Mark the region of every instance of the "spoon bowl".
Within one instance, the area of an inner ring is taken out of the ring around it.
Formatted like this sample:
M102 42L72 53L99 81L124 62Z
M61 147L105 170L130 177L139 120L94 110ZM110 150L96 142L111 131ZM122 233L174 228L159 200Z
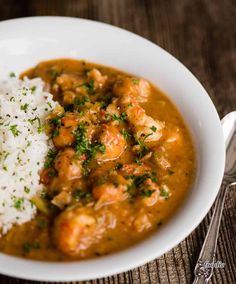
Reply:
M226 161L224 178L229 182L230 182L236 179L236 111L233 111L225 116L222 120L223 134L224 134L226 151Z

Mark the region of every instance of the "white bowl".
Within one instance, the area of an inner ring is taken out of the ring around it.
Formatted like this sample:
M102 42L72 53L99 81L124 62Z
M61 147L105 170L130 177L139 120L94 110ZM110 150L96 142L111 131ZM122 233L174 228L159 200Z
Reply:
M128 249L106 256L90 260L66 263L54 263L26 260L19 258L0 254L0 273L26 279L48 281L66 281L85 280L103 277L125 271L141 265L160 256L178 244L194 230L208 212L216 196L220 186L223 174L225 159L224 141L220 121L215 108L205 90L196 78L181 63L168 53L156 45L147 40L127 31L105 24L81 19L58 17L35 17L0 22L0 78L6 76L12 71L20 72L34 65L43 60L57 58L74 58L83 59L115 67L146 78L161 88L175 103L185 119L193 137L197 155L197 173L195 182L185 201L172 219L160 230L142 242Z

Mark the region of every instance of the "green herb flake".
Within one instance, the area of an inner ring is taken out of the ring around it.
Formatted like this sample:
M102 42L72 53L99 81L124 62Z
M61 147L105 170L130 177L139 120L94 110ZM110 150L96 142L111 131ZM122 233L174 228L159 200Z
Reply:
M39 117L36 117L32 119L28 119L28 121L32 126L34 122L37 121L38 122L38 126L37 130L39 134L43 132L45 128L45 125L42 125L41 121Z
M76 190L73 194L73 198L77 201L79 201L83 199L86 199L87 201L91 199L92 195L90 192L88 192L80 190Z
M52 132L52 136L53 138L58 136L59 134L59 129L57 128Z
M92 80L88 81L90 82L84 83L80 86L86 87L88 91L89 94L93 94L94 92L94 81Z
M121 131L122 136L123 135L126 140L128 140L132 138L132 136L127 130L123 128Z
M52 166L54 160L57 155L58 151L54 149L50 149L47 154L44 165L44 168L48 168Z
M16 137L20 134L20 132L17 128L17 125L12 125L10 126L10 130L15 138Z
M53 69L49 69L48 72L49 75L54 78L58 77L58 76L62 73L57 70L52 68Z
M14 72L10 72L9 75L10 78L15 78L16 76Z
M3 167L2 167L4 171L8 171L8 170L7 166L3 165Z
M52 108L52 104L49 102L47 102L48 106L51 108Z
M36 86L32 86L30 89L33 94L36 90L38 88Z
M18 210L22 210L22 209L24 202L24 198L14 198L14 208L16 208Z
M24 192L28 194L29 192L30 194L30 189L28 187L24 186Z
M146 197L150 197L155 191L156 190L146 189L141 189L140 192L141 196Z
M153 125L150 129L154 132L156 132L157 128L154 126Z
M22 250L25 251L23 252L27 254L30 253L31 249L32 250L40 249L40 243L37 241L36 241L32 243L27 242L23 243L22 248Z
M86 159L85 163L89 163L95 156L98 151L99 151L103 154L105 153L105 149L106 150L104 145L100 143L95 143L97 144L90 143L86 137L85 132L86 134L86 129L84 124L80 124L82 125L79 125L75 133L75 138L76 142L75 143L75 147L77 154L81 155L84 154L86 155Z
M123 122L127 120L127 114L124 112L122 112L120 116L116 114L112 115L111 118L113 121L122 121L120 122L124 121Z
M82 106L86 104L84 103L90 102L90 101L89 97L85 96L86 97L79 98L75 98L73 103L74 103L75 106Z
M61 125L61 117L56 117L49 119L49 123L55 125L53 126L57 126Z
M115 165L115 170L119 170L122 169L123 165L124 164L118 163Z
M169 169L168 168L168 173L169 175L173 175L175 172L173 170Z
M46 126L43 125L39 126L37 130L39 134L43 132L45 128L45 127Z
M161 187L160 190L160 196L165 198L166 199L170 198L169 197L169 192L163 187Z
M27 104L21 105L20 109L25 112L27 112L27 111L29 104L25 103Z
M138 85L140 81L138 78L134 78L133 77L132 82L134 85Z
M36 220L38 227L42 229L46 229L48 225L48 221L44 218L40 217L37 217Z

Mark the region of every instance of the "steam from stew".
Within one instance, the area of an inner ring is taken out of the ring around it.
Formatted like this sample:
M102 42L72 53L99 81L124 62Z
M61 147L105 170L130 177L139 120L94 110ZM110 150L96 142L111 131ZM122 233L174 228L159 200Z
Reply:
M47 83L51 93L60 104L49 116L45 128L48 135L52 137L54 148L48 152L44 168L41 173L41 181L45 186L45 191L41 196L37 196L32 200L38 209L37 217L28 223L14 227L7 235L0 238L0 250L6 253L42 260L72 260L99 256L123 249L143 239L156 230L172 215L181 204L193 180L195 166L193 145L188 131L180 115L168 98L146 80L126 74L115 69L83 61L60 59L40 63L34 68L21 75L31 78L40 77Z

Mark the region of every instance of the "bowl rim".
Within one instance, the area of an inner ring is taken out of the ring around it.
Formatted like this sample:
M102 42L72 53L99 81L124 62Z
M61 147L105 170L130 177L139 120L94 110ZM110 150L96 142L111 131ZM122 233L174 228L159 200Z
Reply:
M138 244L125 250L120 251L104 257L75 262L53 262L28 260L0 253L0 273L14 277L31 280L48 281L73 281L90 280L98 278L105 277L126 271L142 265L162 255L174 247L182 241L199 225L210 209L217 195L218 190L215 190L205 205L204 210L202 210L192 224L192 226L187 228L175 241L161 249L158 253L154 251L138 258L134 250L140 245ZM13 24L19 25L26 22L36 24L42 21L67 21L73 24L81 22L88 25L96 25L100 28L111 29L120 33L126 34L129 37L133 37L134 40L141 40L144 44L154 46L162 52L177 64L181 66L192 78L193 82L198 85L198 87L202 89L202 93L211 110L213 116L215 116L215 123L218 133L219 153L218 153L220 162L218 169L218 175L215 183L219 190L223 175L225 159L225 153L223 135L219 118L216 110L212 102L207 93L196 77L178 60L168 52L154 43L134 33L109 24L91 20L72 17L48 16L37 16L35 17L25 17L16 19L12 19L0 22L0 30L7 28ZM106 271L104 267L98 264L104 259L110 262L118 260L119 266L114 265ZM82 269L90 265L97 267L96 271L86 271L83 275L82 271L76 273L76 266L81 265ZM135 256L132 263L127 263L124 261L127 254ZM6 266L5 262L14 265L14 269L10 266ZM74 273L70 275L66 274L67 268L69 272L74 271ZM42 272L47 265L48 271L45 273ZM84 274L89 273L88 277Z

